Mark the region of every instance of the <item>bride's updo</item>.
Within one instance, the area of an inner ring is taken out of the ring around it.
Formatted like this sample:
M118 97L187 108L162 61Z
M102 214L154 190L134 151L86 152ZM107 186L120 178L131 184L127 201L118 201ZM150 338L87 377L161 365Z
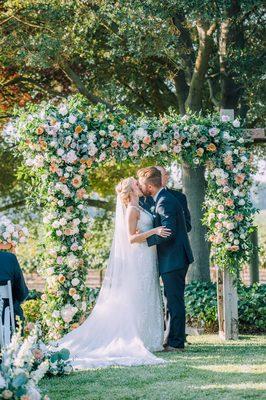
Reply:
M122 179L116 187L116 192L117 194L120 198L123 204L123 205L127 206L130 201L130 196L133 192L132 183L133 185L134 179L133 177L129 177L129 178Z

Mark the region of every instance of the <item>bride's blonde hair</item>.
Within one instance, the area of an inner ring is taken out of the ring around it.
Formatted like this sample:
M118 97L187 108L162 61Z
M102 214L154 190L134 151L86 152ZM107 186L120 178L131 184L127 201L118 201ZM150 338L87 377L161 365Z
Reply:
M125 206L127 206L130 200L130 196L132 192L133 193L132 185L134 181L134 179L133 177L129 177L129 178L122 179L116 187L116 191L117 195L119 195L122 202Z

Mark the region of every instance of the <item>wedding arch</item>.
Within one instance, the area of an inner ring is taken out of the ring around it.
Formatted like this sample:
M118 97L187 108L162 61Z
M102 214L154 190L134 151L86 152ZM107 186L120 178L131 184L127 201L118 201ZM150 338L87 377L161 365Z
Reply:
M243 131L238 120L230 121L228 116L210 115L187 115L182 117L174 113L158 118L130 116L125 109L120 108L110 111L104 105L90 106L79 96L74 96L58 104L50 102L37 106L33 106L19 115L11 133L17 142L31 176L34 181L35 199L41 199L43 206L43 219L46 229L46 257L42 268L46 281L46 289L42 297L44 319L49 329L50 337L56 339L64 333L78 326L82 321L86 312L87 304L85 298L87 264L82 249L87 236L89 217L85 206L90 184L87 170L113 159L117 162L122 162L130 158L134 163L145 157L155 157L157 164L159 160L168 161L178 160L195 167L204 165L206 169L207 186L204 221L208 229L208 239L212 245L212 264L221 270L225 269L236 277L241 266L248 256L250 249L248 235L252 228L252 220L255 211L250 200L251 175L253 170L252 156L247 150Z

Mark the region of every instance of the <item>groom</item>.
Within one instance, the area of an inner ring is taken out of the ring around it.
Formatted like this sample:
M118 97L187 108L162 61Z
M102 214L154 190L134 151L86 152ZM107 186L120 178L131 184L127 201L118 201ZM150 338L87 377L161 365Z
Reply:
M159 268L159 272L162 278L168 306L170 314L170 328L167 343L166 351L183 351L185 340L185 308L184 299L185 279L189 264L194 261L193 256L188 237L187 232L183 209L176 197L163 187L161 173L156 167L149 167L138 170L139 185L141 190L145 196L152 196L155 203L154 226L165 226L171 230L171 236L164 238L154 235L147 239L148 246L153 246L157 244Z

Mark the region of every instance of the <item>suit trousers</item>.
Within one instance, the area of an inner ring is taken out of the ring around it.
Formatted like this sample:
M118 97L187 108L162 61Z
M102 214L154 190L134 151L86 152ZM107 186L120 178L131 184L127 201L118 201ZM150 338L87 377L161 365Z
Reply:
M166 325L167 333L166 331L165 344L170 346L178 348L184 348L185 338L185 327L186 323L185 304L184 300L185 280L186 274L188 269L188 265L184 268L168 272L162 274L162 278L164 286L164 291L167 301L167 305L165 304L169 312L170 316L170 322L168 328Z

